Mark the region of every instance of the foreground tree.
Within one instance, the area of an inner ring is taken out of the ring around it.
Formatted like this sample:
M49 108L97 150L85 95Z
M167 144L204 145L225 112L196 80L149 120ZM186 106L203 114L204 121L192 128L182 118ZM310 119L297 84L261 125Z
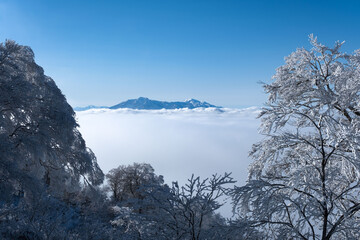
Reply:
M225 186L230 183L234 183L229 174L222 175L215 175L208 179L201 180L199 177L192 176L187 182L185 186L179 186L176 181L170 187L164 183L162 176L158 176L154 173L154 169L148 164L136 164L125 166L120 166L110 171L107 175L109 185L112 196L114 206L112 208L114 218L111 222L117 229L121 229L123 239L199 239L224 239L223 228L227 223L220 215L215 213L223 204L219 201L225 195Z
M316 38L310 35L310 41L313 47L310 51L302 48L297 50L285 59L287 63L276 70L272 83L264 86L269 96L269 102L260 115L262 122L261 129L266 139L254 145L250 154L255 160L251 167L247 184L242 187L235 187L231 193L234 201L234 209L239 216L238 223L246 222L267 238L290 239L360 239L360 219L360 145L360 50L351 55L340 52L341 43L337 42L332 49L319 43Z
M68 192L82 180L86 184L99 185L103 180L103 174L97 164L94 154L87 148L83 139L77 128L78 126L74 117L74 112L59 89L51 78L45 75L43 69L35 63L33 51L28 47L19 45L12 41L7 41L0 45L0 132L2 162L0 176L7 176L15 177L20 175L9 174L8 170L18 169L23 173L29 173L36 178L41 180L51 189L61 194ZM9 183L11 180L3 180L3 184Z
M75 196L79 194L85 185L95 191L96 186L102 183L104 176L96 161L95 155L86 147L85 142L77 128L78 126L74 117L75 113L67 102L64 96L51 78L45 75L43 69L35 63L34 54L29 47L19 45L12 41L8 41L0 44L0 238L23 239L64 238L61 234L69 232L70 220L79 215L69 203L74 204Z
M164 183L163 176L157 176L154 172L154 170L150 164L142 163L144 164L134 163L135 164L126 166L122 165L117 168L110 170L106 176L108 180L108 184L111 192L112 192L112 197L114 201L125 201L133 199L140 199L145 198L140 190L143 186L152 185L163 185Z
M161 226L162 232L165 239L190 239L194 240L207 239L226 239L222 228L226 226L226 221L220 215L215 213L224 203L221 203L221 199L225 194L225 189L226 185L235 183L228 172L223 175L214 175L210 178L201 180L200 177L191 177L184 186L180 186L174 181L171 188L152 188L150 191L145 188L147 196L147 201L153 205L159 214L152 215L149 219L157 223Z

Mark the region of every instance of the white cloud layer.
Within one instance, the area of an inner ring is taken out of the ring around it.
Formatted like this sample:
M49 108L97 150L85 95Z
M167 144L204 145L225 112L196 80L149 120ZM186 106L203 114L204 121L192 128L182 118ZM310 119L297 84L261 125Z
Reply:
M127 165L136 162L140 163L144 162L149 163L154 167L156 174L163 175L167 183L178 180L181 185L194 173L204 178L216 173L232 172L234 178L238 181L237 185L243 185L246 180L248 167L252 160L247 156L252 144L259 141L261 137L258 133L258 129L260 122L256 117L259 112L257 108L237 109L226 109L222 111L212 108L200 109L149 110L117 109L119 110L99 109L77 112L77 116L81 132L88 146L93 150L104 173L120 165Z

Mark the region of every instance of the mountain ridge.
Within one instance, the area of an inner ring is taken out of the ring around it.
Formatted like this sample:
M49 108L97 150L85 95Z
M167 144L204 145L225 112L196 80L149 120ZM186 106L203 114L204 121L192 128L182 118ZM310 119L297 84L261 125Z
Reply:
M221 108L221 107L213 105L204 101L200 101L195 99L188 99L184 101L177 101L173 102L153 100L145 97L140 97L136 99L130 99L109 107L105 106L97 106L91 105L84 107L75 107L74 110L77 111L83 111L91 109L100 109L98 108L113 109L126 108L142 110L148 110L171 109L177 109L186 108L191 109L203 107L201 108L211 108L209 107L217 108Z

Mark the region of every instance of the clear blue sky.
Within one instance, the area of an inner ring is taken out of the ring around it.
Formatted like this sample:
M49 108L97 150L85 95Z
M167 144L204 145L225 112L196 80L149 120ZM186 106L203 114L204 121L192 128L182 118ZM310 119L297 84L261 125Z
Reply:
M233 107L260 105L266 101L266 96L263 92L259 81L269 82L277 67L284 63L284 57L299 47L309 47L308 35L313 32L322 43L331 44L337 40L346 40L345 51L350 52L360 47L360 1L333 1L287 0L281 1L179 0L107 1L43 0L0 0L0 40L12 39L22 44L31 46L35 53L37 63L43 67L46 74L54 79L73 106L96 105L112 105L124 100L141 96L162 100L182 100L188 98L195 98L219 105Z

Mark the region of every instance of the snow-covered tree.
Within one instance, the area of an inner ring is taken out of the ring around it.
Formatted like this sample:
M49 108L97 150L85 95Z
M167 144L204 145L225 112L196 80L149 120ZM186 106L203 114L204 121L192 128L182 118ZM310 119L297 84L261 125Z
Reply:
M144 197L140 189L146 185L161 185L164 183L163 176L157 176L154 172L154 170L150 164L142 163L143 164L136 163L126 166L122 165L114 169L110 170L106 176L108 180L109 187L111 191L113 200L118 201L125 201L131 199L140 199Z
M67 232L67 223L72 215L76 215L73 208L67 204L68 197L77 195L84 186L94 188L103 181L104 176L96 161L95 155L86 147L85 142L77 128L78 126L74 117L75 113L53 80L45 75L43 69L35 63L34 54L30 48L8 40L0 45L0 234L1 238L26 238L26 234L35 239L52 238L56 235L60 238L68 238L60 235Z
M201 180L200 177L191 177L184 186L179 186L177 182L173 182L172 187L164 186L160 188L156 188L144 189L147 197L146 200L149 205L153 206L155 214L150 215L148 219L158 224L158 231L164 239L191 239L195 240L204 239L225 239L222 228L226 225L225 220L220 215L215 213L223 204L220 199L225 195L225 186L230 183L235 183L227 172L223 175L214 175L210 178Z
M0 168L0 176L6 178L0 183L14 185L14 183L9 183L11 177L19 177L19 175L10 173L16 169L24 173L29 173L39 179L43 179L44 183L55 192L61 192L65 187L69 189L77 185L80 180L84 180L87 184L100 184L103 179L103 174L97 164L94 154L87 148L77 128L74 112L59 89L51 78L44 75L43 69L35 63L33 51L28 47L21 46L11 41L0 44L0 138L1 142L0 149L2 160ZM17 187L21 189L20 183Z
M162 176L158 176L154 173L154 169L148 164L136 164L125 166L120 166L110 171L107 175L109 187L112 194L112 198L115 205L111 207L115 218L111 222L111 224L121 230L124 239L184 239L221 239L224 235L221 234L226 221L220 215L215 213L222 205L219 200L226 194L225 185L229 183L234 183L229 174L222 175L215 175L211 178L202 180L198 177L192 176L184 186L179 186L178 182L174 182L171 187L165 184Z
M259 231L269 239L360 239L360 233L360 91L360 50L356 51L352 54L341 53L340 49L343 43L337 42L333 48L322 45L311 34L310 41L313 46L311 50L298 49L285 59L286 64L278 68L272 83L263 85L269 96L269 101L260 114L262 121L261 130L265 137L261 142L254 144L250 155L255 159L250 168L247 185L233 188L234 209L242 222L246 222Z
M154 214L154 206L148 203L146 196L146 191L151 191L152 187L156 189L165 187L163 177L155 174L154 170L150 164L142 163L136 163L127 166L122 165L109 171L110 172L106 175L107 179L108 187L110 191L113 206L111 207L114 217L112 221L110 221L112 225L119 229L123 239L159 239L157 232L156 223L148 220L148 216Z

